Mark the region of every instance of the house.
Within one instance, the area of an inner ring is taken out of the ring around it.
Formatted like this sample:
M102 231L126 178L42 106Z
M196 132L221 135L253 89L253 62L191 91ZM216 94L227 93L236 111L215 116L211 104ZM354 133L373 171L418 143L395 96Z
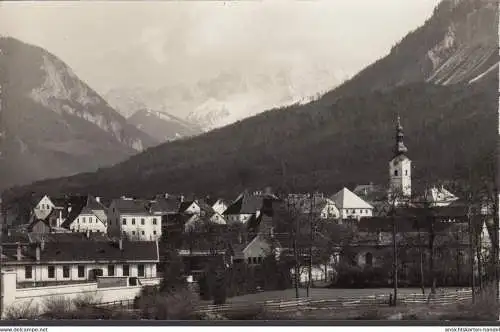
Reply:
M84 204L76 204L69 209L68 215L61 226L74 232L81 232L85 233L88 232L107 233L107 220L106 207L100 203L100 198L89 195Z
M192 200L188 201L184 201L180 204L179 213L194 215L199 215L201 211L200 207L197 201L195 200Z
M142 278L156 278L156 266L159 261L158 243L154 241L131 241L121 240L112 242L79 240L68 242L44 242L10 246L2 245L2 268L10 267L16 271L18 283L26 283L35 284L41 282L45 283L56 282L79 282L87 280L94 280L98 276L126 276Z
M223 215L215 210L213 207L203 202L197 203L200 208L200 217L205 220L211 223L216 224L225 225L226 221Z
M33 216L32 220L47 220L50 216L51 222L48 223L53 227L60 227L64 220L64 216L66 211L66 206L67 202L65 198L50 198L45 194L36 205L33 210Z
M250 194L246 191L241 194L231 203L223 214L226 219L228 223L246 223L250 220L253 215L259 216L264 206L270 202L277 201L278 199L277 197L269 193L256 193Z
M472 249L475 262L479 251L485 260L491 249L491 232L484 217L476 213L468 218L465 206L457 204L453 206L437 207L430 209L419 207L396 208L394 216L368 217L360 219L356 229L355 236L344 243L342 256L342 260L349 265L356 266L363 268L369 267L380 268L388 273L392 270L393 257L393 231L396 231L396 241L398 249L398 258L400 266L400 281L418 284L421 271L425 270L424 274L428 275L431 242L433 248L435 267L438 283L442 285L455 285L459 283L468 283L470 272L468 267ZM477 234L475 241L478 247L470 248L470 234Z
M228 206L226 202L222 199L216 199L208 197L204 200L204 203L208 205L216 212L220 215L221 215L227 210Z
M234 263L245 263L249 265L255 265L263 263L264 258L273 253L273 249L271 241L262 234L257 234L247 243L241 243L233 244L233 250L234 254L232 259Z
M108 209L108 233L110 236L119 237L123 236L133 240L137 240L146 241L160 239L162 232L161 224L162 220L161 216L153 214L151 210L151 202L144 200L124 198L120 198L112 201Z
M154 199L151 203L150 209L152 214L157 216L172 215L179 213L181 203L179 199L168 197L161 197Z
M348 189L344 188L330 198L334 203L338 210L342 219L359 219L363 217L369 217L373 215L373 206L369 204Z
M310 214L312 209L312 214L320 219L336 219L340 218L340 212L336 205L334 201L328 198L323 197L319 196L320 197L310 197L299 200L297 203L300 210L303 214Z

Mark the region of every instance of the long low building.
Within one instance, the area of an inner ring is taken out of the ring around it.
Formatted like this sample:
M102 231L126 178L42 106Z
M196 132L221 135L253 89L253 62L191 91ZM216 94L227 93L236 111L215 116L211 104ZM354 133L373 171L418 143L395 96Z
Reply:
M94 279L98 276L110 276L121 277L125 276L143 278L156 278L159 256L158 241L129 241L125 240L107 241L95 241L83 239L74 241L49 242L43 241L32 243L3 244L2 249L2 268L7 267L13 268L16 272L17 278L17 283L40 283L81 282Z

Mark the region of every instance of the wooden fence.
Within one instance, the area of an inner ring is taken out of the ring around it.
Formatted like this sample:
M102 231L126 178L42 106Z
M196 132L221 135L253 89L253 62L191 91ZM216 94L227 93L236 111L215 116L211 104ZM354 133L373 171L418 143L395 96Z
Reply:
M361 310L373 308L379 306L390 306L391 295L376 295L360 297L341 297L333 299L315 300L304 298L288 301L275 300L255 303L239 302L231 303L223 305L209 305L200 307L197 312L204 313L216 313L223 314L229 312L235 312L255 309L260 308L270 312L307 311L337 310L348 309L356 309ZM451 293L438 293L429 299L429 294L415 294L401 295L398 299L398 305L415 305L419 304L440 305L447 305L471 301L473 293L469 290L461 290Z

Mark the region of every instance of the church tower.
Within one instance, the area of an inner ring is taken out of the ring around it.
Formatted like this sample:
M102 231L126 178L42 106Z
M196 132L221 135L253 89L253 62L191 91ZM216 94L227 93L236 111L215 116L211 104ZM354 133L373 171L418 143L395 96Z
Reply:
M399 116L397 117L396 132L396 140L393 152L394 154L393 159L389 162L390 182L389 196L392 197L392 195L401 196L408 198L411 198L411 160L406 155L408 150L404 144L403 140L404 136L403 129L401 125Z

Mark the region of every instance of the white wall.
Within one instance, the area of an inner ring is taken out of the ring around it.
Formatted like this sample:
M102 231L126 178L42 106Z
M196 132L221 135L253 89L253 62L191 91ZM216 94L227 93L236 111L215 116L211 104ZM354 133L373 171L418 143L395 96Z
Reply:
M32 265L32 279L25 279L25 266L21 265L13 267L17 277L16 278L17 282L32 282L69 281L87 280L92 269L103 269L103 276L108 276L108 265L114 265L115 267L114 276L123 276L123 264L67 264L70 268L70 274L69 278L63 278L63 264L53 265L55 268L55 278L48 278L48 264L41 264L39 265ZM144 263L145 277L156 277L156 263ZM138 263L129 263L129 276L134 277L138 276ZM85 272L83 277L78 277L78 266L80 265L84 266Z
M35 207L34 210L35 216L40 219L44 219L50 214L52 210L55 206L54 205L48 197L49 196L44 196Z
M63 296L68 299L74 299L83 296L92 296L96 302L110 302L134 299L140 292L142 287L140 286L97 288L97 283L91 283L43 287L25 288L17 289L15 279L16 275L15 271L2 271L2 309L8 309L9 307L24 306L28 305L33 306L37 306L43 311L45 302L51 298ZM159 284L160 280L159 278L140 281L144 284L142 285L155 285Z
M225 210L227 209L227 205L222 202L223 201L218 200L213 206L212 208L218 213L222 215Z
M107 233L107 226L101 221L93 214L81 214L70 224L70 230L77 232L85 232L88 230L92 232L96 232Z
M353 209L341 209L342 218L345 219L353 218L358 220L363 217L372 217L373 215L373 209L359 208L355 208Z

